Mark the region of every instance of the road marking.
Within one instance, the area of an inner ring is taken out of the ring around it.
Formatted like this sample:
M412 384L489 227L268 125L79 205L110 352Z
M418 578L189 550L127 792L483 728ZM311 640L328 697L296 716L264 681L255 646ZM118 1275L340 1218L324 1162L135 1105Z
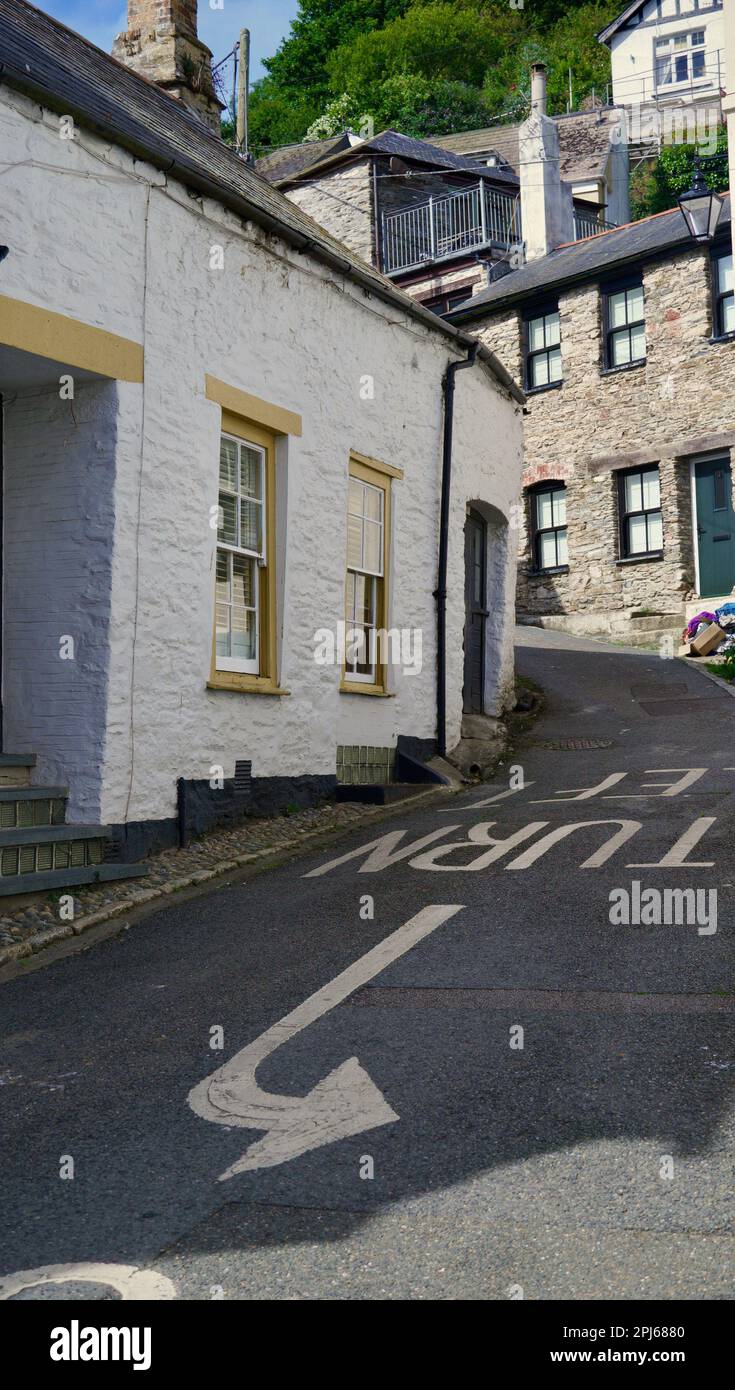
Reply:
M661 868L678 867L695 868L714 867L714 861L687 861L687 855L698 843L710 827L716 823L716 817L703 817L694 821L692 825L676 842L670 851L657 862L629 864L625 867L638 868Z
M517 795L521 792L526 790L536 784L530 780L525 782L524 787L512 788L504 791L466 806L458 806L451 808L442 808L442 813L453 814L457 812L470 811L483 808Z
M494 863L529 838L548 825L547 821L532 822L503 840L489 835L489 831L496 825L495 821L479 823L468 830L468 840L448 843L423 852L410 860L410 867L417 869L438 872L456 872L479 871ZM474 845L490 846L491 847L467 864L443 864L438 862L439 859L457 850L466 850Z
M549 820L530 822L503 839L488 833L498 822L482 821L471 827L448 826L399 849L395 848L405 832L397 831L362 846L306 875L323 874L349 860L365 858L358 873L377 873L407 858L412 869L437 872L474 872L492 866L523 842L548 826ZM556 845L578 830L607 825L621 827L597 851L577 866L582 869L602 867L624 843L643 828L639 820L606 818L571 823L554 828L504 867L514 871L529 869ZM661 860L651 863L626 865L637 868L694 868L713 867L713 862L690 862L686 856L715 822L717 817L703 817L694 821ZM468 850L480 845L485 850L468 863L450 864L440 862L456 851ZM465 835L465 840L435 843L458 830Z
M365 873L378 872L409 857L436 840L461 828L460 826L452 825L433 831L410 845L396 849L406 832L399 830L388 833L337 858L307 873L305 877L320 876L356 858L368 856L358 872Z
M168 1278L151 1270L125 1265L87 1262L51 1265L0 1276L0 1301L6 1301L27 1289L47 1284L63 1285L68 1282L82 1282L109 1286L119 1292L123 1301L134 1300L155 1300L168 1301L177 1298L175 1286Z
M316 1148L400 1119L354 1056L330 1073L304 1097L267 1093L258 1086L255 1075L258 1066L273 1052L345 1000L353 992L462 910L462 905L432 905L425 908L237 1054L223 1066L192 1089L187 1102L200 1117L217 1123L266 1131L264 1137L251 1145L241 1159L219 1177L222 1182L239 1172L275 1166Z
M579 868L599 868L610 859L617 849L641 829L642 823L634 820L606 819L575 823L559 827L550 832L511 863L505 866L507 871L526 869L531 866L555 844L569 836L575 831L598 825L617 825L621 828L604 843L601 848L583 862Z
M565 789L554 793L554 797L532 802L531 805L548 804L552 801L556 803L561 802L588 800L600 794L608 787L616 785L626 777L626 772L611 774L594 787L581 789Z
M641 783L641 787L658 788L666 787L666 790L658 792L658 796L670 798L681 794L700 779L710 769L706 768L679 769L650 769L645 772L659 774L663 773L680 772L684 774L681 778L672 783ZM651 793L640 793L636 794L619 794L605 797L604 799L649 799Z

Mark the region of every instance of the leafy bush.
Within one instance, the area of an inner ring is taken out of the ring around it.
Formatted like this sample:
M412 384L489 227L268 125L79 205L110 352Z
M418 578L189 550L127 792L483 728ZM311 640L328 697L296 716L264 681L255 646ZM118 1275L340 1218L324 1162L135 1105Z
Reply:
M680 195L691 186L694 169L694 157L698 148L693 144L672 144L664 147L659 157L654 163L640 166L634 173L631 180L631 215L634 220L674 207ZM716 152L701 159L702 169L709 186L715 192L727 191L729 179L726 127L722 126L718 132Z

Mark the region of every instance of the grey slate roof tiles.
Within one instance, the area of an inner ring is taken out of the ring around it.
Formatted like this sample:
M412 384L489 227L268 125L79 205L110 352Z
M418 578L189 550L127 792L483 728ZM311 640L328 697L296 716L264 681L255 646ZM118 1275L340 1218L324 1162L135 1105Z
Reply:
M449 316L451 323L464 324L477 315L578 280L594 279L648 258L694 247L683 215L677 207L634 223L561 247L507 274L474 296L467 306L462 306ZM729 222L729 197L725 197L720 226L724 229Z

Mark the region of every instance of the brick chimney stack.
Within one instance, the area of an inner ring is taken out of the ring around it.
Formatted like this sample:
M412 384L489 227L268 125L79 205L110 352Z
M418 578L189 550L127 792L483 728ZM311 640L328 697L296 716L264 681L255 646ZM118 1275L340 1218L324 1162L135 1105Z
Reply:
M127 11L128 29L115 39L112 52L115 58L159 86L194 111L215 134L220 134L220 115L222 108L214 90L211 65L212 53L197 37L197 0L128 0Z

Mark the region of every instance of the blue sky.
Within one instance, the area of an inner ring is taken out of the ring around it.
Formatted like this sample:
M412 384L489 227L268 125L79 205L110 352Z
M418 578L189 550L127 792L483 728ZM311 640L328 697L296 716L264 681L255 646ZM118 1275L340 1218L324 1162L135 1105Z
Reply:
M298 0L224 0L223 9L211 10L208 0L199 0L199 33L218 59L224 56L236 42L240 29L246 27L251 30L253 50L252 76L254 80L263 74L261 59L272 55L289 29L298 9ZM34 0L38 7L86 37L106 51L110 51L114 36L126 28L126 0Z

